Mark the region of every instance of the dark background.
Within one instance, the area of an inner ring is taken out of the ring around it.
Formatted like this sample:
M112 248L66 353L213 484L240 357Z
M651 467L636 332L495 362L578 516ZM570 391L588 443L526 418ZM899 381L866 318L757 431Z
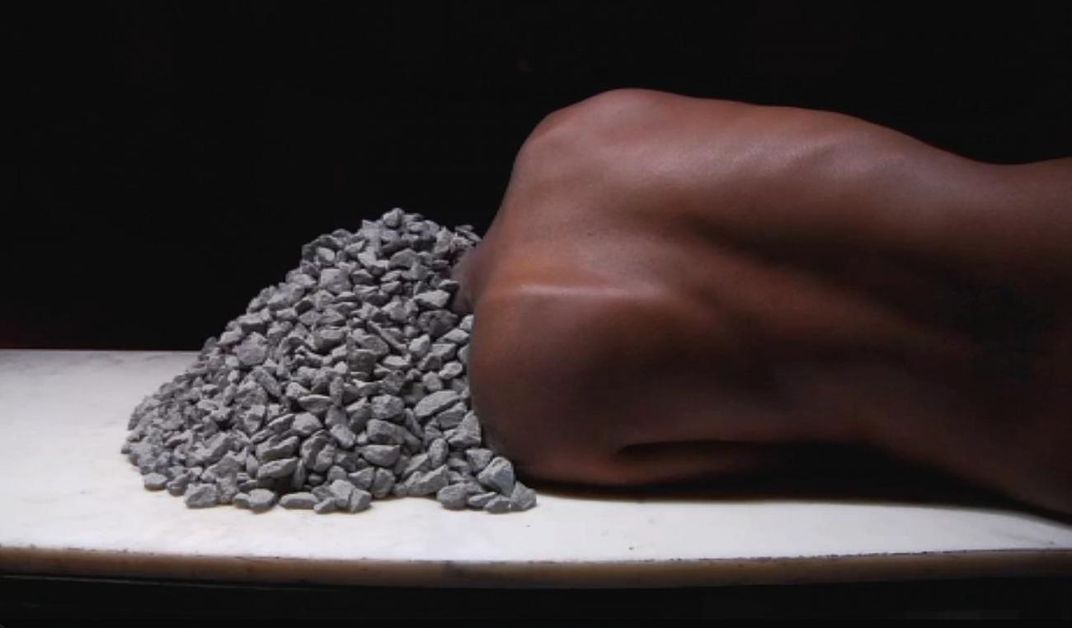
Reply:
M468 222L485 229L507 181L513 155L533 125L556 108L614 87L647 87L703 96L838 110L887 125L967 156L998 162L1016 162L1072 155L1072 3L887 3L436 2L89 3L35 7L38 15L14 27L18 113L9 119L14 129L14 197L4 210L0 236L0 346L194 349L240 312L255 293L296 265L300 245L323 231L348 228L397 204L445 223Z

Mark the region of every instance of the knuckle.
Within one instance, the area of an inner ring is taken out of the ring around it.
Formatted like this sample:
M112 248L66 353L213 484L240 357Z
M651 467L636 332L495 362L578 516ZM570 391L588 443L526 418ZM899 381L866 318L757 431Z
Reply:
M629 88L621 88L600 93L551 113L538 123L522 146L519 156L537 158L549 155L560 159L564 154L583 156L599 149L614 140L621 128L637 124L646 116L656 115L668 95L648 90Z

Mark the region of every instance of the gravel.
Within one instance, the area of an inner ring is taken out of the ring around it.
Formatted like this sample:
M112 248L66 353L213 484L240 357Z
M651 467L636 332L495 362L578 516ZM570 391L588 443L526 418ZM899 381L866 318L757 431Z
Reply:
M458 285L449 275L454 265L480 239L467 225L451 230L416 214L394 209L374 221L364 220L357 231L335 230L303 246L300 264L279 283L260 291L218 337L208 339L192 366L141 402L131 416L122 452L140 472L144 488L182 497L190 509L230 504L259 514L274 508L355 513L369 509L374 500L403 496L434 498L447 510L475 509L493 513L528 510L536 504L536 493L515 479L513 464L484 444L480 421L471 408L467 368L474 318L450 310Z

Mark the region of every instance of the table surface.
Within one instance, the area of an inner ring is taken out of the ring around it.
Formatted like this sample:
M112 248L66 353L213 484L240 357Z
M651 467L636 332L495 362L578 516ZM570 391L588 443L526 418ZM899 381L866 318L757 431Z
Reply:
M6 351L0 351L0 478L0 571L97 575L401 585L489 586L671 586L713 584L809 582L1009 575L1072 574L1072 525L1013 508L845 499L795 498L746 499L602 498L541 494L538 507L525 513L449 512L428 498L378 501L365 513L324 515L277 509L261 516L230 507L188 511L180 499L142 489L138 473L119 452L130 412L142 398L190 364L194 354L181 352Z

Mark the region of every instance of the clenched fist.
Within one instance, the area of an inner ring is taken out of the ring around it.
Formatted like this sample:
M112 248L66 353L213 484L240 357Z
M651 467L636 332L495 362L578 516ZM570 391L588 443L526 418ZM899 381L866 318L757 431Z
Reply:
M460 305L477 313L470 365L474 402L493 442L531 476L560 481L623 485L694 479L766 466L802 442L859 444L947 470L1048 508L1072 512L1072 164L1065 160L1015 166L987 165L949 154L887 129L838 114L690 98L636 89L603 94L548 116L520 150L503 204L484 241L459 267Z

